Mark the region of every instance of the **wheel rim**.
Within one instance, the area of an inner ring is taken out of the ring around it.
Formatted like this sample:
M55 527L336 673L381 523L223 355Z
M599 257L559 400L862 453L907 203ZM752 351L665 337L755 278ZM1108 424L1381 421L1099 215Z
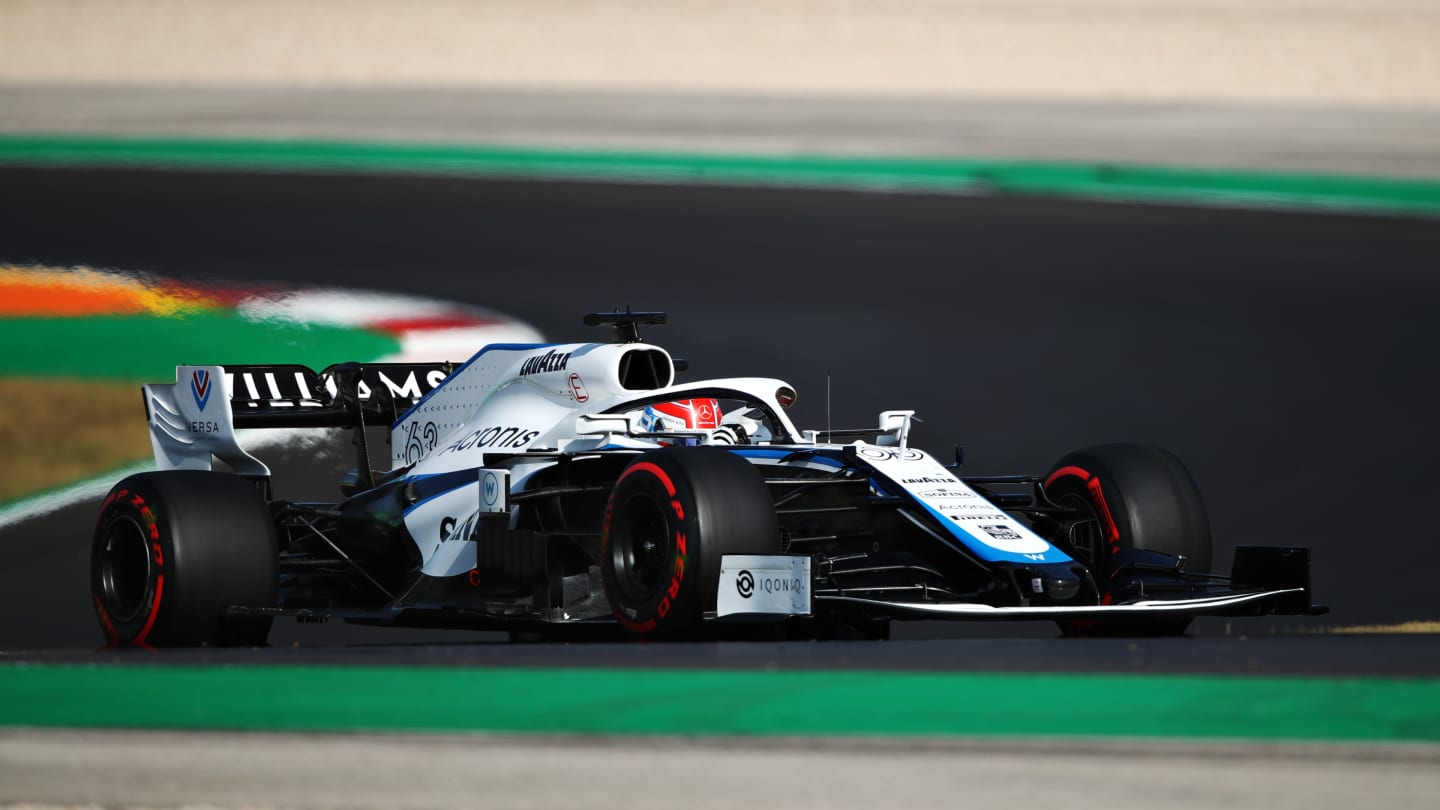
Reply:
M145 607L151 579L151 551L146 533L135 519L121 515L112 521L106 531L100 574L101 596L108 611L115 621L124 622L136 618Z
M623 508L623 520L616 528L613 551L617 580L621 593L629 600L643 601L653 596L660 589L669 570L673 547L672 534L665 505L647 495L636 495Z

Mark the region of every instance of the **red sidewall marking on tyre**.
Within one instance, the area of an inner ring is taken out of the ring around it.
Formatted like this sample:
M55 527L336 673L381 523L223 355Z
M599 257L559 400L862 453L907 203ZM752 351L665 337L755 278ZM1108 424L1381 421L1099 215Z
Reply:
M687 557L687 538L682 527L676 527L674 540L676 552L675 562L672 571L672 579L656 609L661 620L667 616L674 599L678 598L684 579ZM670 505L680 521L684 521L684 511L680 501L676 498L677 490L672 479L661 467L652 462L639 462L628 467L616 481L617 486L634 472L649 473L660 482L670 497ZM624 615L607 595L612 607L612 612L621 623L633 632L646 633L654 630L658 624L656 617L642 622L635 622ZM610 526L614 503L613 496L607 506L603 532L602 555L608 554L611 540Z
M687 548L686 549L687 540L683 530L677 528L675 535L675 541L676 555L671 582L657 608L660 617L663 618L668 614L673 600L678 598L686 570Z
M647 633L654 630L657 624L655 619L650 619L640 623L633 622L619 612L615 610L612 602L612 612L621 623L633 632L642 633Z
M159 612L164 583L164 576L161 572L156 578L154 598L145 625L133 641L137 645L144 646L149 633L152 629Z
M158 618L164 588L164 556L159 542L160 536L157 517L142 495L136 494L129 499L129 505L135 509L148 531L149 538L152 542L150 547L151 559L157 570L153 599L146 620L139 634L133 639L133 643L139 646L148 646L146 640ZM117 493L116 501L122 499L129 491Z
M640 462L631 465L625 470L617 481L617 485L632 473L639 471L649 472L659 479L670 497L674 498L677 491L673 481L664 470L652 462Z
M607 589L607 598L614 616L624 626L635 633L648 633L656 627L656 622L653 618L642 622L636 622L626 617ZM610 552L612 537L611 529L614 504L614 491L608 499L602 527L602 559L607 559ZM627 468L617 480L616 486L634 471L643 467L656 474L664 482L668 481L668 477L663 476L663 471L653 464L648 462L641 464L637 464Z
M113 624L104 607L99 595L92 593L92 599L101 621L103 631L107 640L107 645L112 647L118 645L118 637L114 629Z
M1083 481L1088 481L1093 476L1086 470L1076 466L1067 466L1054 471L1045 481L1044 486L1048 489L1057 480L1068 475L1080 478Z
M1100 478L1083 468L1071 465L1063 467L1053 472L1043 484L1046 489L1051 488L1055 482L1064 477L1075 477L1082 481L1094 502L1098 506L1110 546L1109 550L1112 555L1119 552L1120 531L1111 511L1101 485Z
M1089 481L1087 488L1099 506L1108 531L1108 538L1111 544L1111 555L1119 553L1120 532L1111 512L1102 489L1100 479L1096 477Z

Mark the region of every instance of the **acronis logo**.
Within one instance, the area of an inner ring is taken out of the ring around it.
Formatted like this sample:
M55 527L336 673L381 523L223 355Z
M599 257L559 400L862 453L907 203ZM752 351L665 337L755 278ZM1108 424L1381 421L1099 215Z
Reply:
M191 387L194 400L202 412L206 409L211 390L211 377L209 372L205 370L197 370L192 373Z

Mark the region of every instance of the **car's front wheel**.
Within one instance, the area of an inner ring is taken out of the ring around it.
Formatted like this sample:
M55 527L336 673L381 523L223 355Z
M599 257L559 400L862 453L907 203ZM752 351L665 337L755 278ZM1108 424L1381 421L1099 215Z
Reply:
M731 554L779 554L780 536L773 500L759 472L744 459L716 447L672 447L644 453L624 469L610 495L602 527L602 571L606 594L616 619L637 636L677 636L697 626L705 611L715 609L722 555Z
M1160 448L1131 444L1108 444L1068 453L1054 465L1043 483L1046 494L1056 504L1069 508L1080 519L1073 522L1065 539L1091 571L1105 601L1122 601L1128 597L1122 566L1134 551L1148 551L1185 559L1186 570L1203 573L1210 570L1212 552L1208 518L1201 495L1192 475L1174 454ZM1060 623L1067 634L1140 635L1177 635L1183 633L1191 622L1188 617L1147 618Z

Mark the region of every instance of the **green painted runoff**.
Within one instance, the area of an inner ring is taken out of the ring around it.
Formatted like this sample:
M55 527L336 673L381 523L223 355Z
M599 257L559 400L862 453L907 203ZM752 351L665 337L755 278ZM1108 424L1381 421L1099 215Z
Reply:
M762 672L635 669L573 669L420 667L48 665L0 664L0 725L15 726L359 732L486 732L773 736L777 735L1110 737L1393 742L1440 741L1440 679L1413 680L1227 676L817 671Z
M347 327L252 321L230 313L197 313L180 318L142 315L47 318L28 317L0 319L0 344L11 348L0 357L0 374L43 377L82 377L88 379L140 380L159 383L173 381L176 364L265 364L298 363L319 370L335 362L372 360L399 352L399 343L394 337Z
M1033 194L1101 199L1430 214L1440 213L1440 182L1432 180L1235 170L1211 170L1120 164L928 158L816 156L749 156L716 154L514 148L471 145L173 138L134 138L45 135L0 135L0 164L284 171L394 172L740 185L758 185Z

